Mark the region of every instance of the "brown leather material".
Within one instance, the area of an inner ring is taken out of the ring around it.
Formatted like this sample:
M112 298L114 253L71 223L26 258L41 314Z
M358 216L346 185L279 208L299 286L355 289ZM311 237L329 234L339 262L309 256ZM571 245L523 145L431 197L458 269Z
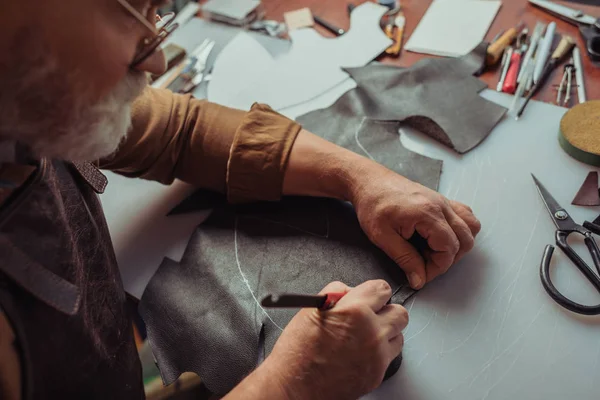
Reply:
M24 289L43 302L59 311L68 315L74 315L78 311L80 300L79 290L76 286L45 268L44 266L32 259L11 242L9 238L0 234L0 259L3 261L0 264L0 271L4 273Z
M57 161L42 162L35 180L30 179L12 200L3 206L0 215L0 255L2 262L0 273L0 306L11 323L17 339L21 364L23 365L24 399L142 399L144 395L140 365L132 333L130 316L113 249L97 195L72 165Z
M73 166L80 174L83 179L93 188L96 193L100 194L104 193L106 187L108 183L108 180L104 174L96 167L92 163L88 162L72 162Z
M598 171L591 171L587 176L572 202L571 204L575 205L584 206L596 206L600 205L600 197L598 185Z

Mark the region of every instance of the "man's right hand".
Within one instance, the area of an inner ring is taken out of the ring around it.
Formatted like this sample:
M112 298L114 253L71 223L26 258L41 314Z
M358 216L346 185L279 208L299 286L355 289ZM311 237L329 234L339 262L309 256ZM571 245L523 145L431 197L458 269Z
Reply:
M404 341L402 330L408 325L408 313L404 307L394 304L386 304L392 295L391 289L388 283L382 280L366 282L352 289L341 283L335 282L330 284L322 290L321 294L336 292L348 292L331 310L302 309L291 321L282 333L271 354L262 365L271 371L273 379L279 380L282 389L288 399L355 399L373 390L381 384L386 370L390 363L402 350Z

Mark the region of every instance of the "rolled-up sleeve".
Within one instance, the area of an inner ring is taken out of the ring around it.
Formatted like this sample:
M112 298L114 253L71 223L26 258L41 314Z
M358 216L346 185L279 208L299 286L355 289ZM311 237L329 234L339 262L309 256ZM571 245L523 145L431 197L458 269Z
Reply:
M230 202L236 203L259 200L278 200L282 194L283 177L291 149L300 129L299 125L262 104L256 104L248 111L236 110L194 98L189 95L177 95L165 90L148 88L132 107L132 128L116 153L100 161L100 167L126 176L147 179L169 184L176 178L200 187L226 193Z

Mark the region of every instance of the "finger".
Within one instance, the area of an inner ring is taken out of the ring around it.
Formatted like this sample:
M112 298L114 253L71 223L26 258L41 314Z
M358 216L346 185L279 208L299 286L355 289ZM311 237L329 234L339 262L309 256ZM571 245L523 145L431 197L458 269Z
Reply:
M449 224L458 238L460 245L459 249L453 261L453 264L457 262L462 256L468 252L473 248L474 244L474 239L470 229L464 220L459 217L454 211L451 207L447 207L444 213Z
M386 333L386 337L390 340L401 334L403 330L407 327L409 318L407 310L403 306L396 304L386 304L377 314L379 319L383 325Z
M454 261L454 259L460 248L460 243L458 238L446 219L444 218L433 223L429 221L417 224L417 231L426 239L430 251L430 255L429 259L434 262L437 266L443 270L448 269Z
M431 206L429 211L427 213L428 217L423 219L416 224L416 230L423 238L427 239L428 245L433 251L440 252L447 252L457 254L459 247L459 243L457 238L449 224L444 213L444 208L448 208L446 204L438 206Z
M420 253L405 239L394 230L390 228L385 230L381 236L377 239L376 243L407 275L410 285L414 289L420 289L426 281L425 262Z
M402 352L404 344L404 336L401 332L401 334L397 336L389 341L389 352L390 356L389 361L390 362L395 358Z
M450 200L450 204L453 209L458 216L465 221L465 222L469 227L474 237L480 232L481 228L481 224L474 214L470 207L462 203L455 201Z
M322 289L319 293L319 295L323 295L329 293L348 293L351 289L351 288L343 283L338 281L335 281L330 283Z
M340 307L353 304L363 304L367 305L375 312L380 311L389 300L391 298L392 292L390 285L385 280L372 280L363 283L350 290L338 303Z

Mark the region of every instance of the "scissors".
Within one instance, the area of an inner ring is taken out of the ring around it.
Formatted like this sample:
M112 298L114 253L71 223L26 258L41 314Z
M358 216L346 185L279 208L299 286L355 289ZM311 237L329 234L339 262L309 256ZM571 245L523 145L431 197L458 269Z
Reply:
M600 275L600 250L592 234L600 235L600 226L586 221L583 226L576 224L564 208L560 206L538 179L532 174L533 179L540 195L557 229L555 236L556 244L570 260L592 284L600 293L600 278L596 273L574 250L567 242L567 238L573 233L582 235L596 269ZM600 305L594 306L581 305L563 296L556 288L550 279L550 264L555 246L547 245L544 251L540 268L541 281L545 289L552 299L565 308L576 313L586 315L600 315Z
M581 34L586 44L586 50L590 59L594 62L600 62L600 18L598 18L584 14L582 11L574 9L546 0L529 0L530 3L543 9L548 12L556 15L562 19L570 23L578 26Z

